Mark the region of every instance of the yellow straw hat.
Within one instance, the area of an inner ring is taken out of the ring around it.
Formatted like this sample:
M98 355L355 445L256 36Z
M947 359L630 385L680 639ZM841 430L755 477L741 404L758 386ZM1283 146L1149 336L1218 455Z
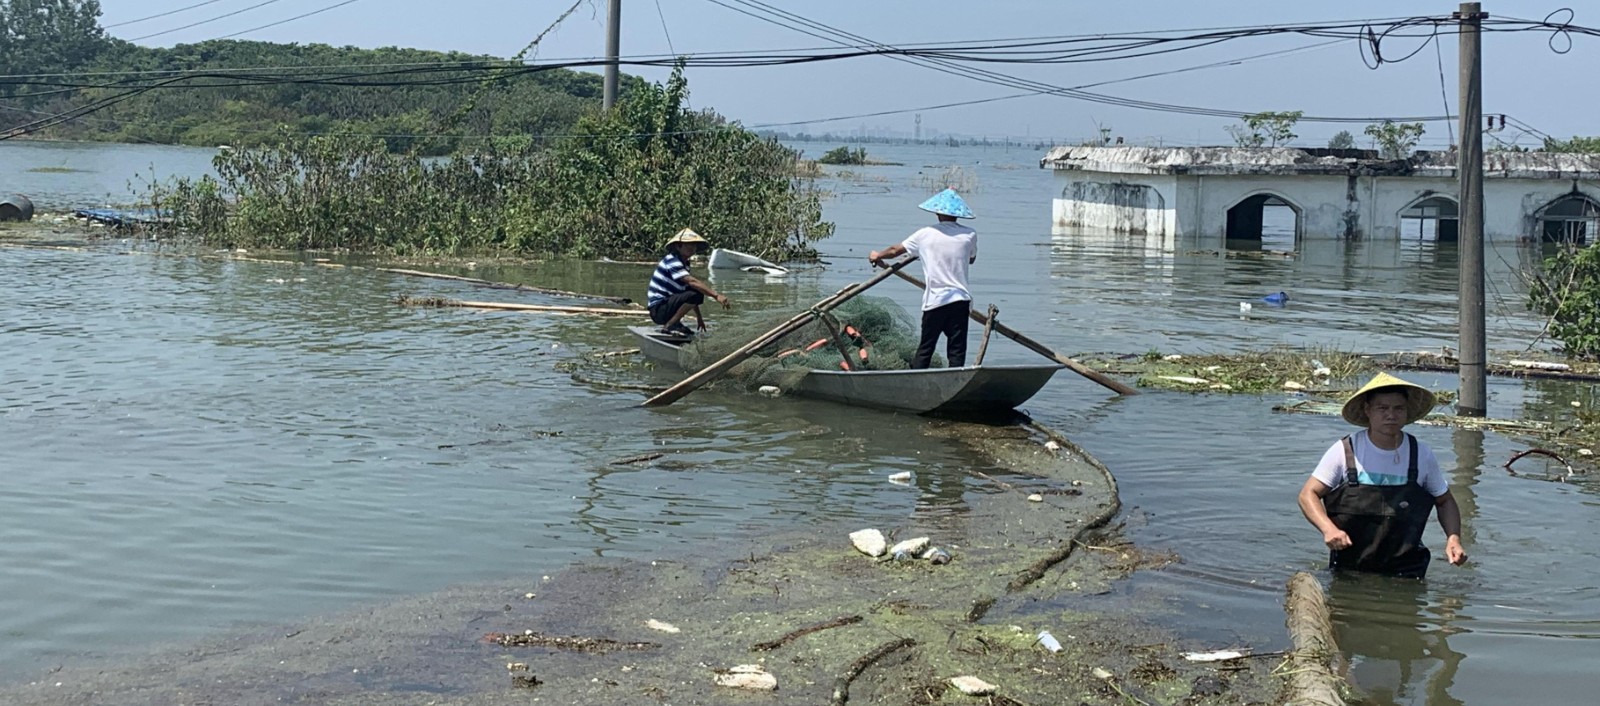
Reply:
M1407 399L1407 415L1406 424L1413 423L1429 414L1437 404L1436 396L1424 387L1385 373L1379 373L1353 395L1349 399L1343 406L1341 416L1350 424L1361 427L1368 426L1366 403L1370 395L1378 391L1404 393Z
M670 247L672 244L687 243L701 245L710 245L708 241L690 228L685 228L666 241L666 246Z

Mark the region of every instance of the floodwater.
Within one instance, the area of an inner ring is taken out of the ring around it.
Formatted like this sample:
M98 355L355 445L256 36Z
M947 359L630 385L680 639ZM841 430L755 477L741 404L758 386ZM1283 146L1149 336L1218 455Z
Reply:
M621 322L395 306L398 295L548 302L539 298L381 273L162 256L116 240L93 252L0 249L6 283L0 311L0 681L33 680L65 660L105 659L253 624L284 622L465 582L550 573L583 558L715 553L718 543L766 534L893 523L927 500L973 494L958 469L985 462L922 435L920 420L791 400L776 403L733 392L702 391L664 412L634 409L640 394L576 383L562 365L625 344ZM716 278L741 311L805 305L868 273L865 252L895 242L928 218L915 208L935 175L956 164L971 181L981 245L972 280L980 304L995 303L1008 323L1065 352L1219 352L1280 343L1379 352L1455 345L1455 251L1423 239L1389 243L1294 242L1282 221L1259 257L1226 257L1227 244L1093 233L1051 233L1049 218L1054 182L1032 149L865 146L873 156L905 166L859 168L831 182L827 214L839 233L821 246L828 265L779 282L743 275ZM1590 703L1592 676L1582 654L1600 636L1596 488L1513 477L1499 466L1522 445L1496 434L1421 427L1411 430L1435 450L1464 509L1468 566L1435 565L1428 581L1328 580L1352 679L1378 704ZM1280 395L1230 397L1153 392L1121 400L1064 371L1027 409L1101 457L1121 481L1127 530L1137 542L1182 555L1182 564L1137 574L1117 590L1168 606L1163 623L1213 647L1283 648L1281 585L1292 571L1320 569L1326 555L1293 500L1314 462L1347 428L1337 418L1272 414ZM195 174L207 168L208 149L0 143L0 190L30 193L43 210L125 201L123 184L136 173ZM1518 271L1538 255L1498 242L1489 249L1490 348L1521 351L1543 323L1523 310ZM475 275L637 297L648 270L630 264L478 268ZM1491 381L1491 416L1560 418L1572 403L1600 404L1591 386ZM644 369L592 369L607 380L657 384L665 378ZM919 292L893 279L874 291L915 310ZM1028 352L997 341L991 361L1027 362ZM887 474L916 468L920 485L909 490L883 482ZM610 465L616 459L657 451L670 455L651 465ZM1281 289L1293 298L1283 309L1256 300ZM1436 388L1454 387L1448 375L1409 376ZM1257 302L1241 319L1239 301Z

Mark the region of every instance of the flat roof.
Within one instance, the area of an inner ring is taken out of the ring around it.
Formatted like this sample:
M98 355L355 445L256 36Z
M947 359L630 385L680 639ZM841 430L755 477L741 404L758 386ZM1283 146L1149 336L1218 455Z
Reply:
M1456 151L1419 151L1407 160L1382 160L1373 151L1294 148L1081 146L1060 146L1051 149L1041 161L1041 167L1054 170L1143 175L1330 176L1382 176L1456 179ZM1523 179L1600 179L1600 155L1539 152L1488 151L1485 155L1485 177Z

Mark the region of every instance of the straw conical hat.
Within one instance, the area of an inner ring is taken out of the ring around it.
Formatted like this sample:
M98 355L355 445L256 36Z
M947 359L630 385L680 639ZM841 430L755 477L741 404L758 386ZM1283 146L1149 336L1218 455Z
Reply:
M1424 387L1385 373L1379 373L1353 395L1349 399L1342 408L1341 416L1354 426L1365 427L1369 425L1365 405L1371 394L1380 391L1394 391L1403 392L1407 399L1407 415L1406 424L1413 423L1429 414L1437 404L1436 396Z
M665 245L669 246L680 243L703 244L709 244L709 242L693 230L685 227L672 237L667 240Z

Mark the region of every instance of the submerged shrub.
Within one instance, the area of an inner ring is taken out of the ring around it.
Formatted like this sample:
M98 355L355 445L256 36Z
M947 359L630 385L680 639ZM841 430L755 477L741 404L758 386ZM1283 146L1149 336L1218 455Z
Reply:
M382 140L354 135L296 136L286 132L268 145L222 152L214 161L217 179L184 180L150 192L150 200L185 231L215 245L293 248L334 248L402 252L506 251L520 254L639 257L656 252L668 235L691 226L718 245L776 259L812 256L812 242L832 234L832 225L822 221L819 195L810 178L796 175L798 153L711 113L686 110L687 86L679 68L666 83L632 91L612 112L582 117L569 136L544 149L525 138L499 138L470 153L439 159L391 152Z
M1568 246L1543 262L1540 272L1534 279L1528 293L1530 309L1550 317L1549 334L1561 342L1569 355L1586 358L1600 357L1600 247L1572 247Z

